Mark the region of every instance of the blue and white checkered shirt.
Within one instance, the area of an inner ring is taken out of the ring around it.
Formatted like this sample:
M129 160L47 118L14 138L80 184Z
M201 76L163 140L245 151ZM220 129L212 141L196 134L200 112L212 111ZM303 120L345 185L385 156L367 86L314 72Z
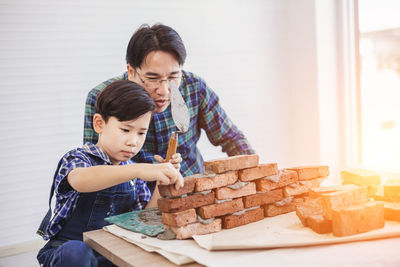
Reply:
M56 174L55 181L55 191L54 191L56 199L55 207L52 218L48 226L46 233L47 233L43 238L47 240L56 235L61 230L63 225L72 213L76 206L79 198L83 193L79 193L70 186L67 180L67 175L74 169L80 167L85 168L100 165L113 165L109 158L100 148L93 144L87 143L83 147L72 150L65 154L62 158L62 163ZM136 179L134 188L137 198L131 209L126 211L126 212L134 210L144 209L147 204L150 200L151 194L146 182L140 179ZM130 160L125 162L121 162L121 166L135 163Z

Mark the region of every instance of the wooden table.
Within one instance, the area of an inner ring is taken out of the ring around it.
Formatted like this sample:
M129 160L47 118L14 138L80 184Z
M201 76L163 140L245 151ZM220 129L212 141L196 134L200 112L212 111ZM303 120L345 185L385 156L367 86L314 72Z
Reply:
M158 266L178 266L176 265L157 253L153 252L148 252L137 246L101 229L83 233L83 241L99 253L118 266ZM202 266L196 263L185 264L184 266Z

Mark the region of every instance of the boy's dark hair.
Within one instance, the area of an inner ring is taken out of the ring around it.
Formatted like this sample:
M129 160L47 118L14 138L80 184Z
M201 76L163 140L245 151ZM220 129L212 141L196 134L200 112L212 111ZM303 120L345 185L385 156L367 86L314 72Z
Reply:
M134 82L127 80L117 80L109 85L98 94L95 108L95 112L101 115L103 119L107 122L110 116L114 116L120 121L127 121L135 119L150 111L154 112L156 107L152 98L144 88Z
M168 26L160 24L156 24L151 27L145 23L134 33L130 40L127 48L126 61L134 68L139 68L148 54L153 51L163 51L172 54L181 66L184 64L186 57L186 50L182 40L178 33L175 30Z

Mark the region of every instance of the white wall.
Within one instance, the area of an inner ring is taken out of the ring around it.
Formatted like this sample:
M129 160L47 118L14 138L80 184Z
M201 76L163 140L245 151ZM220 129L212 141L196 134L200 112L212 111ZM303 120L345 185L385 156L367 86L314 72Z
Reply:
M233 120L246 135L259 154L262 162L277 162L282 168L297 164L321 164L318 95L315 0L290 0L214 1L210 0L164 1L50 1L2 0L0 4L0 121L1 125L0 142L0 212L2 216L0 224L0 247L38 239L34 233L47 209L48 194L57 160L68 150L81 145L82 138L84 103L87 92L97 84L124 71L125 67L124 59L126 46L132 33L143 23L161 22L171 26L179 32L186 45L188 56L185 69L199 74L220 96L222 105ZM200 149L206 159L223 156L219 148L212 147L203 135L200 144Z

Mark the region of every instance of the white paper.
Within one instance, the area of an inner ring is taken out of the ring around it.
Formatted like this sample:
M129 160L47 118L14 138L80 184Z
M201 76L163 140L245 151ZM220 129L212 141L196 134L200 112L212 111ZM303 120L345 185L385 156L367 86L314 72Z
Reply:
M327 235L319 235L304 227L299 222L295 222L295 213L291 213L265 219L255 223L214 234L194 237L198 241L208 243L204 246L215 246L215 244L226 246L225 241L220 239L226 234L230 240L239 244L239 240L246 240L246 243L258 247L266 244L270 247L278 246L280 238L287 241L281 243L281 247L273 249L255 249L239 250L209 251L201 247L193 240L161 240L149 237L142 239L143 235L112 225L105 227L104 229L132 243L159 253L175 263L180 264L186 260L192 259L201 264L208 266L228 266L232 267L241 266L308 266L399 266L400 256L398 249L400 242L400 237L391 238L368 241L337 244L296 247L309 241L310 235L315 242L326 242L327 238L339 238ZM385 228L376 231L388 234L400 234L400 223L387 221ZM269 228L267 232L270 236L264 236L264 244L258 240L263 238L256 238L256 242L252 241L256 235L253 228L260 228ZM373 232L358 235L352 237L362 238L366 234L371 238L378 234ZM282 220L287 221L287 225L282 224ZM269 242L276 242L272 246ZM282 247L285 242L287 247ZM289 229L281 229L289 226ZM291 245L287 244L288 239ZM275 228L279 226L279 231ZM180 256L180 260L175 259Z
M202 247L211 250L251 249L260 248L278 248L341 243L347 242L376 239L383 238L400 236L400 222L389 221L385 221L385 227L380 229L375 230L364 233L342 237L335 237L332 233L326 234L318 234L309 228L302 225L295 212L272 217L268 217L260 221L239 227L207 235L197 236L194 237L195 241Z

